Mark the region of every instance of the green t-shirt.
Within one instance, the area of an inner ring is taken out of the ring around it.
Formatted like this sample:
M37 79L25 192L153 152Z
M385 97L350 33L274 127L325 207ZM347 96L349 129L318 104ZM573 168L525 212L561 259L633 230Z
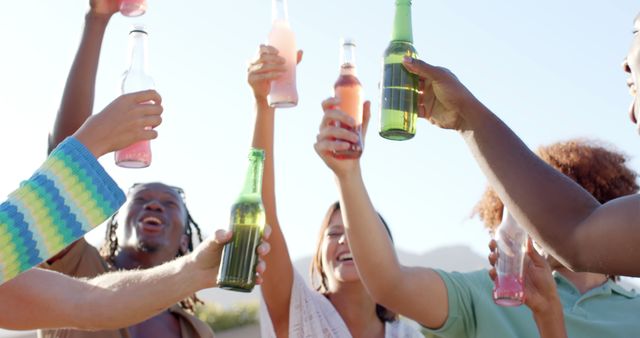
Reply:
M448 317L443 327L437 330L426 330L442 337L523 338L538 338L539 334L531 312L527 306L505 307L495 305L492 298L493 283L486 270L467 273L437 271L445 282L448 292L449 312ZM554 277L564 310L566 328L569 337L583 338L596 337L600 338L629 337L640 337L640 298L633 292L628 291L611 281L593 289L582 295L569 281L560 274L554 272Z

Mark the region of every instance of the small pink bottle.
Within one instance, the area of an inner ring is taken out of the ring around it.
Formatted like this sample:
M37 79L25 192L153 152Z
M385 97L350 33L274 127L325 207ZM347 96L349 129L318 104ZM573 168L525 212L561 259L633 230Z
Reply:
M296 75L297 53L295 40L295 36L289 25L286 0L272 0L272 17L273 15L272 28L268 37L268 44L278 49L280 56L286 59L286 73L279 78L272 81L268 99L270 106L277 108L284 108L295 107L298 102L298 97L296 85Z
M143 15L146 11L147 7L147 0L120 0L120 11L122 15L129 17L134 17Z
M130 33L129 44L130 57L129 68L124 74L121 90L123 94L147 90L155 88L155 84L149 73L147 50L147 33L144 27L140 27L136 26ZM138 142L124 149L115 152L115 163L119 166L127 168L141 168L148 167L151 162L151 156L150 141L147 140Z
M523 304L525 298L523 268L524 268L524 259L526 252L526 246L527 234L504 207L503 214L503 220L496 230L495 236L498 252L498 258L496 265L497 278L495 282L493 293L493 298L495 303L502 306L518 306Z

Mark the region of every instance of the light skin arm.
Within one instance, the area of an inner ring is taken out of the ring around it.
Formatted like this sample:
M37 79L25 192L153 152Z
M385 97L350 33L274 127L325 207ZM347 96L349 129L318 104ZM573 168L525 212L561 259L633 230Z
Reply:
M404 63L408 70L420 76L428 84L423 93L424 106L420 110L431 122L443 128L452 129L460 132L487 178L516 220L539 242L565 265L575 270L621 275L640 276L640 247L636 246L640 239L640 196L634 195L617 199L602 205L580 186L545 163L532 152L526 146L504 123L470 93L451 72L443 68L431 66L419 60L407 59Z
M293 268L284 236L280 227L277 216L275 190L274 157L274 143L275 109L269 106L267 98L270 88L270 82L283 74L285 70L283 58L279 57L277 51L274 47L261 45L258 57L249 67L248 81L253 91L255 100L256 114L252 146L263 149L265 153L262 194L262 198L266 213L267 223L272 227L272 234L270 238L272 249L270 255L264 258L270 269L265 273L261 290L271 318L277 337L287 337L289 328L289 307L293 277ZM298 63L303 55L299 53Z
M92 114L97 72L101 47L107 25L112 15L118 11L118 0L91 0L90 9L85 18L85 24L80 44L69 73L59 109L52 132L49 136L49 146L48 153L67 137L75 133L78 129Z
M553 278L551 268L544 258L535 250L530 238L527 244L527 256L524 263L525 296L525 304L532 312L541 338L566 338L567 336L564 320L563 308L557 291L556 284ZM489 244L491 252L489 256L489 262L493 267L489 272L491 278L495 281L497 275L495 265L499 257L497 251L497 245L494 239Z
M164 310L197 291L206 288L215 287L223 245L232 238L232 233L218 230L214 238L207 239L190 254L148 270L134 270L108 273L88 280L73 278L53 271L33 269L0 286L0 327L10 329L20 330L44 328L75 328L87 330L115 329L132 325L143 321ZM257 267L258 283L266 268L263 258L269 251L269 243L265 242L270 232L267 227L262 241L257 250L261 258Z
M328 166L334 171L340 194L341 211L349 245L362 281L369 293L375 301L393 311L415 320L426 327L438 329L446 322L448 315L448 294L444 282L437 272L431 269L419 267L405 267L399 263L393 244L384 226L372 205L362 178L359 160L335 159L332 154L334 150L345 150L351 145L343 140L353 142L357 141L357 133L335 126L334 120L353 128L354 123L353 119L341 111L334 109L338 102L334 99L329 99L323 102L324 115L315 149ZM363 136L370 116L368 101L364 106L363 127Z

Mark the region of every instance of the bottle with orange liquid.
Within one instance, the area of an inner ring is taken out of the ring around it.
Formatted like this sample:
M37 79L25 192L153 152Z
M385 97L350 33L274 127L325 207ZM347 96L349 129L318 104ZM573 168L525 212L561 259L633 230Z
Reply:
M336 151L333 156L340 159L351 158L359 158L362 153L362 134L363 99L363 92L361 84L357 77L356 71L355 54L356 45L353 39L346 38L341 40L340 65L340 74L334 85L334 95L340 102L337 108L343 111L352 117L355 122L355 130L359 136L358 143L352 144L349 149L342 151Z
M279 50L279 55L286 59L286 73L271 82L271 86L268 101L271 107L280 108L286 108L295 107L298 102L298 95L296 85L296 75L297 53L295 40L295 36L289 24L286 0L272 0L272 28L268 37L268 44Z

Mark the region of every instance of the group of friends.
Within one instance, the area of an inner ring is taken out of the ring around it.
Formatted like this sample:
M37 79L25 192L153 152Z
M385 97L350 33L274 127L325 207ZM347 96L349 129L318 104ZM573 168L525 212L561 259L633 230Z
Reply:
M268 225L257 251L260 257L256 278L261 287L260 325L262 337L424 337L420 330L398 318L405 317L417 322L429 334L438 337L631 337L640 332L640 297L616 284L618 276L640 276L640 224L640 197L636 174L623 154L594 141L568 140L541 147L534 154L500 119L470 93L451 71L407 56L402 64L426 83L420 102L420 116L440 127L459 132L490 182L489 186L474 210L488 228L496 228L506 209L530 234L525 265L525 307L499 307L491 299L495 269L464 273L401 265L395 252L391 232L368 195L359 159L335 159L334 152L347 149L360 138L354 120L340 109L336 98L324 100L315 151L335 175L339 200L331 205L321 223L311 269L312 285L307 285L293 266L277 214L274 163L275 109L268 105L270 82L285 73L285 62L274 47L262 44L246 75L255 100L256 113L252 146L266 151L262 193ZM11 329L42 329L41 337L214 337L211 328L194 316L198 290L215 286L222 248L233 237L231 232L220 230L204 241L199 227L186 208L183 189L158 182L135 184L125 195L96 160L103 155L139 141L158 137L154 128L161 123L162 98L153 90L121 95L99 113L92 115L96 75L103 36L111 16L118 11L117 0L91 0L81 41L69 75L49 143L49 156L40 168L0 205L0 282L0 327ZM633 44L623 64L634 99L629 116L637 124L640 105L635 95L640 72L640 17L635 17ZM106 220L107 226L103 248L95 248L79 236ZM364 102L362 136L366 135L371 103ZM49 227L65 230L53 241L42 237ZM499 259L492 241L489 260L492 265Z

